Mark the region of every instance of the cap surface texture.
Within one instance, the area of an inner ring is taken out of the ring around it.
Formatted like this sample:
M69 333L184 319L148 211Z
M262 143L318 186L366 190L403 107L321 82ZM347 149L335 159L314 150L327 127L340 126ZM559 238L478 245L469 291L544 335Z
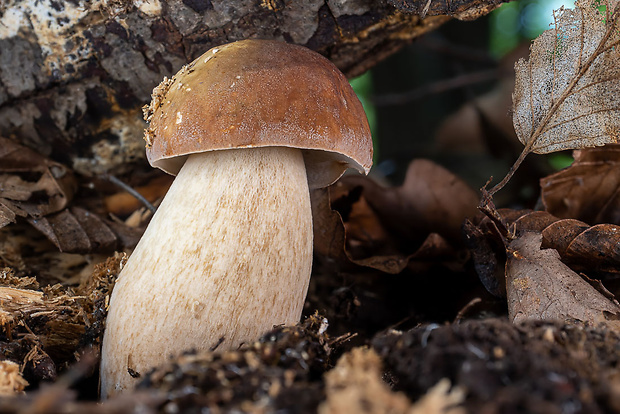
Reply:
M310 186L320 187L332 184L349 166L367 174L372 162L372 141L366 116L362 106L346 78L328 59L304 47L271 40L243 40L214 48L186 66L171 79L166 79L154 90L152 103L145 114L151 126L146 130L147 158L152 165L172 174L177 174L189 154L207 151L254 147L283 146L303 149Z

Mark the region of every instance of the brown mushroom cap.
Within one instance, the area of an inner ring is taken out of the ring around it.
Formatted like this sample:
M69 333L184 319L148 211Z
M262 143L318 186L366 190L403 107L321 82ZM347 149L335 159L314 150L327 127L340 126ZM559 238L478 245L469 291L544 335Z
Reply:
M362 106L344 75L326 58L304 47L270 40L244 40L213 48L185 67L171 79L166 79L153 93L153 99L145 115L151 126L146 131L147 157L151 165L172 174L177 174L188 155L205 151L253 147L282 146L303 149L310 187L325 187L337 180L348 167L367 173L372 163L372 141L366 116Z

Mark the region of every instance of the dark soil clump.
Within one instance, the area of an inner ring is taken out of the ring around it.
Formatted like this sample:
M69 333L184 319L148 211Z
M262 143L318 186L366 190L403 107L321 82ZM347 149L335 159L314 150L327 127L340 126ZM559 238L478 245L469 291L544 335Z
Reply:
M514 325L505 320L492 319L481 321L469 321L456 325L426 325L403 333L394 331L377 335L371 345L383 358L394 389L403 391L414 401L443 378L449 378L453 384L465 387L467 392L465 407L472 413L494 414L529 413L620 413L620 337L612 331L578 325L535 321Z

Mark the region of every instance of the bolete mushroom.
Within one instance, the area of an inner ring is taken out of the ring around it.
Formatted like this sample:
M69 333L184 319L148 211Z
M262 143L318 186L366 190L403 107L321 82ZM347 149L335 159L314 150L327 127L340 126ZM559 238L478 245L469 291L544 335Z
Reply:
M350 167L367 174L372 162L372 144L365 112L346 78L328 59L304 47L268 40L245 40L213 48L154 89L152 102L145 112L150 125L145 134L149 163L177 177L119 276L111 298L102 349L101 392L104 398L132 386L140 374L185 350L229 349L254 340L275 325L299 322L311 272L313 235L309 188L331 185Z

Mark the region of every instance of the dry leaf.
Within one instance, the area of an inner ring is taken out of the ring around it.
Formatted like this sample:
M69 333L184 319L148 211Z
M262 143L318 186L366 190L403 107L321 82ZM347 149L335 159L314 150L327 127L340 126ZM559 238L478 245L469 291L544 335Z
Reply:
M111 251L118 247L117 238L115 234L105 222L97 216L83 209L77 207L73 207L54 214L38 219L29 219L30 223L56 245L61 252L74 253L87 253L95 251Z
M373 212L358 193L354 199L344 195L345 203L342 198L337 200L337 204L346 209L345 222L340 212L332 209L330 191L325 188L312 190L311 195L313 218L314 240L314 250L317 254L339 262L350 263L361 266L368 267L392 274L397 274L406 268L409 261L408 255L400 253L389 237L382 228ZM369 232L363 225L364 221L367 225L370 221L373 230ZM337 192L343 197L343 185Z
M438 233L451 242L461 243L461 226L465 218L475 216L478 202L478 194L462 180L443 167L429 160L417 159L410 163L402 186L394 188L385 188L370 180L365 180L360 177L345 177L344 181L364 187L364 196L389 232L407 240L424 240L430 232Z
M542 153L596 146L618 142L620 135L620 107L617 98L620 94L620 33L618 20L620 13L618 0L578 0L574 10L563 8L554 12L555 26L542 34L533 42L529 61L521 60L516 65L516 80L513 98L513 122L518 138L526 147L506 178L490 191L492 195L505 184L529 152Z
M493 240L494 233L467 220L463 226L464 236L470 251L475 271L486 290L494 296L504 298L506 297L504 267L500 265L500 256L499 252L504 250L501 241L497 241ZM501 244L501 251L499 247Z
M610 144L603 147L583 149L574 152L575 160L571 166L541 180L542 200L547 211L557 217L577 219L591 224L604 223L611 223L620 225L620 145Z
M517 234L532 231L542 233L542 247L555 249L560 255L563 262L570 265L573 270L591 273L620 273L620 226L609 224L602 224L591 226L581 221L572 219L560 219L546 212L532 212L526 214L514 221Z
M0 228L15 221L16 216L38 218L62 210L70 202L76 187L76 181L71 171L63 165L50 160L25 147L18 145L7 139L0 137Z
M600 293L562 262L558 253L553 249L541 249L542 237L540 233L526 232L508 244L507 248L506 283L509 317L514 322L530 319L555 320L577 320L594 324L605 323L616 332L620 332L620 306Z
M84 209L70 205L77 185L77 181L71 170L61 164L54 162L27 148L16 144L7 139L0 137L0 228L16 221L17 217L27 218L28 222L56 245L61 252L74 253L110 252L119 248L135 246L143 230L139 228L133 229L120 223L114 223ZM157 189L161 193L167 181L162 179L162 183Z
M620 42L618 1L601 2L589 0L577 1L575 9L561 9L555 12L555 28L546 31L533 42L529 61L520 60L516 66L516 81L514 97L514 126L519 139L530 151L541 153L595 146L617 142L620 135L620 118L617 98L620 93L620 51L617 46ZM606 4L605 11L599 9Z
M581 227L578 221L574 224L569 220L562 220L549 226L543 233L546 244L552 244L564 249L563 258L577 270L598 272L620 273L620 226L608 224L601 224L586 228ZM566 222L576 227L563 226ZM568 227L568 231L564 231L563 227Z
M613 283L620 271L620 226L609 224L602 224L591 226L581 221L572 219L561 219L546 212L525 210L500 209L496 211L511 231L518 235L530 232L542 233L542 248L553 249L559 253L562 261L574 271L587 273L591 277L601 278L605 283ZM465 236L472 255L475 269L482 283L489 292L498 297L505 297L504 278L505 253L504 242L498 235L490 219L486 217L477 224L469 223L464 226ZM620 291L612 287L613 291Z
M329 192L327 188L312 189L310 195L312 207L312 212L314 244L314 252L319 255L337 260L345 259L344 249L345 241L345 236L343 223L340 214L331 208L331 202Z
M478 196L466 183L444 168L428 160L415 160L410 164L404 184L399 187L384 187L369 178L354 176L345 177L329 189L328 193L319 189L312 194L315 250L318 254L393 274L399 273L408 267L416 272L438 262L450 266L461 266L463 258L454 249L462 244L461 225L465 217L475 215Z

